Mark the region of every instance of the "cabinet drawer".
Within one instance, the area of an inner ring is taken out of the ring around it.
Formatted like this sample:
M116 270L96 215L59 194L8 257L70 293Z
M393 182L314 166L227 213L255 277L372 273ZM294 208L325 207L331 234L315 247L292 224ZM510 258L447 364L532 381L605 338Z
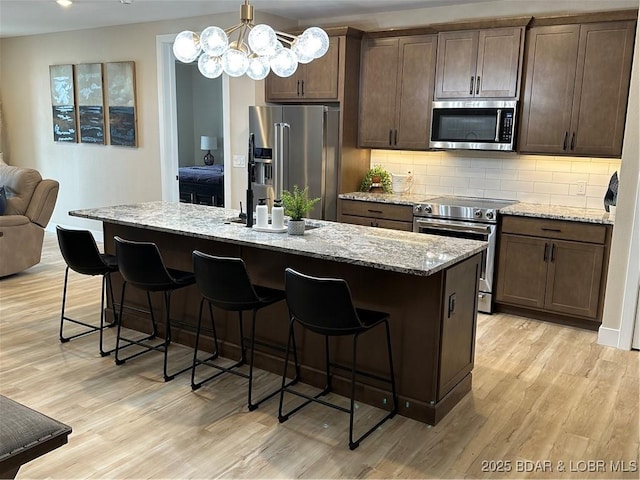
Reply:
M606 241L606 233L607 229L606 225L587 224L576 222L546 219L542 219L508 216L502 216L502 233L507 233L557 239L570 240L589 243L604 244Z
M414 225L410 222L397 221L393 220L379 219L368 217L346 215L342 214L339 220L342 223L347 223L368 226L391 229L405 231L412 231Z
M372 202L348 200L340 200L341 210L342 215L350 215L398 221L413 222L413 208L409 205L400 205Z

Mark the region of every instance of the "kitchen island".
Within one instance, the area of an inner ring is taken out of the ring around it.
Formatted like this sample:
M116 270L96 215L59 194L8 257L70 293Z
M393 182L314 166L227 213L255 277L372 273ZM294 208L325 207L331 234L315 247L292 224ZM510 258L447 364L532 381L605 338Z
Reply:
M284 288L284 268L290 267L307 274L345 278L349 284L356 306L389 312L400 414L435 425L471 388L475 339L477 298L481 253L486 247L485 242L395 231L321 221L307 221L308 232L301 236L256 231L236 222L238 211L183 203L152 202L74 211L69 215L103 221L105 251L114 253L114 235L131 240L156 242L168 267L192 271L192 251L196 249L210 254L243 257L253 282L271 287ZM174 292L172 317L183 324L173 332L174 341L192 345L200 297L195 286ZM312 333L298 331L298 340L303 382L323 386L324 349L322 339ZM282 302L262 311L256 334L262 340L285 342L288 324L287 306ZM374 331L362 337L362 354L358 360L362 369L385 374L384 335ZM144 313L146 298L143 293L130 288L125 304L124 326L144 330L148 322ZM217 312L223 357L237 358L238 351L236 317ZM360 401L384 408L388 406L390 392L373 380L364 379L355 394ZM256 366L281 375L282 359L262 351L256 351ZM350 343L339 338L331 345L339 363L350 359ZM347 395L348 379L335 373L334 392ZM115 288L122 280L115 276Z

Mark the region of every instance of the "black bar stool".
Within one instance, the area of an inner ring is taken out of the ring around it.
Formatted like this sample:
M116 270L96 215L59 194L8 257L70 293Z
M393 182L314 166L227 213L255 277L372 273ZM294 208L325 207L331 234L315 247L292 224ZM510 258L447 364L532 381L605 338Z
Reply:
M94 238L89 230L72 230L57 226L56 229L58 241L61 253L67 265L65 271L59 334L60 342L65 343L72 339L99 331L99 348L101 356L108 356L113 350L104 351L103 341L103 331L105 327L105 319L104 302L108 290L114 310L114 322L106 325L110 327L117 323L113 291L110 274L118 271L116 256L100 253ZM100 322L99 327L65 316L69 269L81 274L91 276L102 275ZM66 337L63 332L65 321L86 327L82 332Z
M249 379L247 401L249 411L255 410L261 403L280 393L280 387L257 401L252 401L253 374L255 346L261 345L284 353L284 346L255 340L256 318L258 310L285 299L284 291L252 284L243 260L239 258L219 257L206 254L199 251L193 251L193 260L196 283L202 295L197 328L191 379L192 389L196 390L205 383L225 373L229 373ZM238 311L241 354L240 360L230 366L223 366L213 363L219 356L219 348L212 305L227 311ZM205 300L208 305L213 335L214 351L212 355L204 359L198 359L198 350ZM250 342L249 374L235 370L246 363L245 340L243 328L243 311L252 310L252 320ZM197 365L206 365L220 371L198 382L195 379ZM287 385L297 383L299 370L294 342L294 352L296 375Z
M313 401L349 414L349 448L353 450L378 427L397 413L397 398L392 357L388 318L388 313L362 309L354 307L349 287L345 280L332 278L318 278L302 274L288 267L285 272L285 294L291 317L289 339L295 339L294 326L296 322L308 329L325 337L325 355L326 383L324 389L314 397L292 389L285 384L286 370L291 342L287 347L279 407L279 423L286 421L291 415ZM353 432L355 401L356 374L391 384L393 401L390 411L379 421L354 441ZM378 325L385 325L390 377L386 378L356 369L357 342L360 335ZM331 367L349 370L351 375L350 409L319 398L331 391ZM330 361L329 336L353 336L352 364L348 368ZM285 391L303 398L305 402L286 413L282 412Z
M167 366L167 358L171 337L170 298L173 291L196 283L193 273L167 268L155 243L129 241L115 236L116 255L120 272L124 280L122 288L119 319L122 317L126 286L130 284L146 292L152 326L152 331L151 335L138 339L123 338L121 334L122 319L118 324L115 354L115 363L120 366L130 359L151 351L164 351L163 370L164 382L171 380L177 375L191 369L190 366L168 375ZM155 338L157 334L157 326L153 312L150 292L163 292L165 320L165 335L164 342L156 345L152 345L146 342ZM119 354L122 349L134 345L140 346L144 349L125 358L120 358ZM126 342L124 346L120 346L121 341Z

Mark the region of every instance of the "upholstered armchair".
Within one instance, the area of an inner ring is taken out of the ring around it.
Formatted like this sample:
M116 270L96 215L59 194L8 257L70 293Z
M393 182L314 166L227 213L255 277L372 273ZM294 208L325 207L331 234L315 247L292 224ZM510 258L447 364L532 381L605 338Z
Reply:
M0 188L4 187L6 195L6 205L4 213L0 217L0 277L20 272L40 262L44 236L44 230L52 215L59 190L59 184L56 180L43 179L38 171L28 168L9 166L0 160Z

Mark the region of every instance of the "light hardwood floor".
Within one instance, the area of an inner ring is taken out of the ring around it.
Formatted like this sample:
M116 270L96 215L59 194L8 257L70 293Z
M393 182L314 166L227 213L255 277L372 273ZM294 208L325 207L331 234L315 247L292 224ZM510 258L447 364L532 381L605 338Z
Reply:
M70 425L74 429L68 444L22 467L17 478L345 478L639 478L639 354L598 346L595 333L507 315L479 315L473 389L435 428L397 415L352 452L347 448L348 416L321 406L308 406L284 424L277 423L277 400L271 400L252 413L246 410L246 380L227 376L192 393L187 373L166 384L161 379L161 354L146 354L120 367L98 354L96 334L62 344L57 340L64 267L54 235L47 232L42 263L21 274L0 280L0 393ZM88 319L98 318L100 279L71 275L70 314ZM175 345L172 358L173 362L189 362L192 349ZM262 372L255 382L266 387L278 386L278 376ZM380 413L366 405L359 408L361 416ZM113 340L114 330L107 331L107 340Z

